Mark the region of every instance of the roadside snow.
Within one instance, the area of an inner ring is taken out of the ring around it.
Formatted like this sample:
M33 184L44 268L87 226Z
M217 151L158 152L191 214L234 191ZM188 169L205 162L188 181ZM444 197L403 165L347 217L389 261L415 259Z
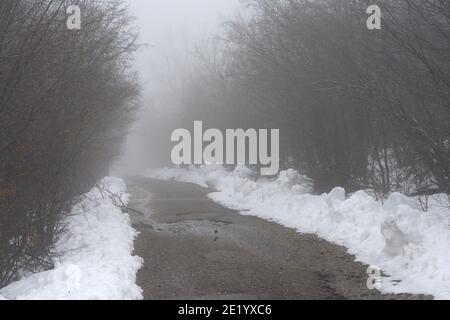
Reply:
M87 194L85 199L74 208L68 222L68 233L62 238L57 246L57 250L62 256L55 261L55 269L32 275L5 288L0 290L0 298L8 299L29 300L120 300L142 299L142 290L136 284L136 274L143 262L141 258L132 255L134 248L133 242L138 233L131 227L129 217L116 207L108 197L103 197L99 190L95 188ZM112 178L105 178L101 183L102 187L116 194L121 194L125 203L131 197L125 192L126 186L122 179Z
M152 178L162 180L171 180L195 184L206 188L209 186L205 181L205 177L204 175L206 172L202 170L198 170L194 167L192 167L191 170L181 169L167 169L147 170L146 175ZM221 169L223 167L216 167L217 169ZM202 169L206 169L206 167L202 167Z
M145 176L159 179L192 182L202 186L210 185L218 191L208 195L213 200L222 205L239 211L243 214L255 216L273 221L302 233L313 233L329 241L347 248L349 253L355 255L358 261L381 268L390 277L382 278L381 291L385 293L407 293L432 295L437 299L450 299L450 211L447 196L437 196L430 199L428 213L421 211L417 200L394 192L384 204L377 201L364 191L359 191L347 198L344 188L336 188L328 194L318 196L312 195L308 179L294 170L282 171L276 179L254 179L252 171L244 167L239 167L232 173L219 166L205 166L198 168L148 170Z

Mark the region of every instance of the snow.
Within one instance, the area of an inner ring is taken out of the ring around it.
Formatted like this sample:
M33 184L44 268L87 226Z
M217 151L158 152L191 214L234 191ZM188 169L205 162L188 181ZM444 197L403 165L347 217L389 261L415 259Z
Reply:
M57 251L61 256L55 259L55 269L32 275L5 288L0 290L0 299L37 300L125 300L142 299L142 289L136 285L136 274L143 262L141 258L133 255L134 243L137 233L130 225L130 218L114 205L111 199L103 196L99 189L93 188L80 203L73 208L72 213L68 219L68 231L57 245ZM115 194L120 194L122 199L126 203L130 197L126 192L126 186L122 179L109 177L104 179L100 184L102 189L106 189Z
M208 195L211 199L228 208L238 210L241 214L255 216L275 222L303 233L313 233L328 241L346 247L349 253L354 255L358 261L381 268L387 276L382 279L381 288L382 293L407 293L432 295L437 299L450 299L450 207L447 196L443 195L430 198L428 212L422 211L417 199L407 197L399 193L394 193L382 204L364 191L358 191L347 198L344 188L336 188L328 194L311 195L311 181L294 170L282 171L276 179L257 178L251 170L241 166L230 172L219 166L203 166L199 167L147 170L146 177L195 183L201 186L212 186L218 191Z
M177 169L148 170L146 175L152 178L162 180L172 180L182 182L190 183L195 184L207 188L208 186L204 180L203 174L195 170L195 167L191 167L192 171L189 170Z

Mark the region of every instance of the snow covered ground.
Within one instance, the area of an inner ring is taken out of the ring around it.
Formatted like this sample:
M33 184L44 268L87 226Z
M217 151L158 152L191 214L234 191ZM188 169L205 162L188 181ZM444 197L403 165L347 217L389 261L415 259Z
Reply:
M239 167L232 173L219 166L204 166L199 168L181 169L177 168L171 169L148 170L145 176L165 180L174 180L194 183L204 187L210 185L218 191L210 194L210 198L226 207L240 211L242 214L255 216L273 221L302 233L313 233L329 241L343 246L361 262L381 268L388 276L383 279L379 290L385 293L408 293L433 295L437 299L450 299L450 210L447 197L443 195L430 199L428 212L423 212L417 199L407 197L395 192L382 204L363 191L359 191L347 198L343 188L336 188L328 194L318 196L310 194L311 190L309 180L294 170L282 171L276 179L257 178L252 171L244 167Z
M74 208L68 222L68 233L62 238L57 246L57 250L61 255L55 262L55 269L32 275L5 288L0 290L0 299L41 300L91 300L98 299L105 300L142 299L142 289L136 285L136 274L143 262L141 258L133 255L134 243L137 233L131 226L129 216L123 213L119 208L115 206L110 198L104 197L99 189L95 188L87 194L85 199ZM102 189L106 189L116 194L121 194L124 202L128 201L130 196L126 193L126 185L121 179L113 178L105 178L101 183Z

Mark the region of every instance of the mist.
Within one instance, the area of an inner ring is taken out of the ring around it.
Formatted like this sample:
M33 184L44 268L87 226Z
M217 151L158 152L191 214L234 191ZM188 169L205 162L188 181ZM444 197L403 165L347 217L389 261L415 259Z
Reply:
M141 86L141 101L138 119L127 137L127 141L120 160L114 165L112 170L115 174L126 175L138 174L147 168L168 165L167 161L169 157L170 135L155 136L156 127L164 127L171 126L182 106L173 99L173 93L190 67L196 47L201 43L217 36L222 28L225 21L234 15L241 4L238 0L129 0L130 12L136 19L135 24L138 29L141 47L136 55L135 67Z

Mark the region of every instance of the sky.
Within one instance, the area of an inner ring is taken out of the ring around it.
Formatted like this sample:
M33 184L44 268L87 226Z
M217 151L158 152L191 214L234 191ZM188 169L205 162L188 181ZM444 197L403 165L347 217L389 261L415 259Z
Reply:
M143 86L143 92L144 96L154 95L160 86L164 85L164 81L168 81L167 77L172 77L181 63L189 63L189 56L196 44L202 40L212 37L217 34L224 20L235 13L239 4L239 0L129 0L131 13L137 18L136 24L140 31L140 42L150 45L140 50L137 56L136 64Z
M127 0L130 6L130 14L136 17L135 23L140 33L140 44L148 44L140 49L136 56L135 69L138 73L141 86L141 110L136 123L129 134L122 158L112 167L112 173L122 175L139 174L144 168L151 167L156 153L163 152L148 135L148 128L157 127L159 119L164 119L161 115L176 107L167 104L165 100L172 84L181 76L182 70L190 64L193 51L200 42L211 38L217 35L226 19L236 14L240 4L239 0ZM170 137L160 137L158 142L170 144Z

